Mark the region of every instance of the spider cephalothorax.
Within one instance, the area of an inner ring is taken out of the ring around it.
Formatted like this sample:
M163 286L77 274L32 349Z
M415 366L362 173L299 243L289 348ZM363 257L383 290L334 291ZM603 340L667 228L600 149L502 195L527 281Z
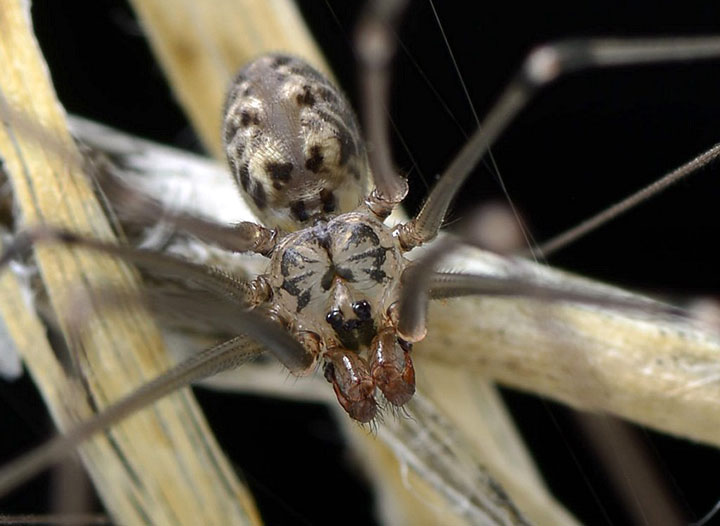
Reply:
M365 422L375 416L374 388L378 387L393 405L403 405L414 394L414 376L407 346L396 336L395 325L398 321L392 319L392 308L398 298L399 277L404 267L400 246L389 229L369 213L359 211L341 215L328 221L320 220L313 226L288 236L281 241L271 261L270 280L273 291L273 313L293 331L311 335L310 342L317 342L319 348L310 350L321 352L326 361L325 374L333 386L341 404L353 418Z
M226 104L224 139L229 165L244 198L266 225L296 232L283 236L274 248L268 272L259 278L270 284L270 292L261 307L299 339L315 363L321 356L325 362L325 377L332 383L341 405L355 419L366 423L376 416L375 387L394 405L403 405L414 393L414 375L407 342L397 337L392 312L398 297L399 278L405 266L402 247L392 230L363 202L368 193L369 167L356 119L343 95L321 74L298 58L272 54L255 60L238 74Z

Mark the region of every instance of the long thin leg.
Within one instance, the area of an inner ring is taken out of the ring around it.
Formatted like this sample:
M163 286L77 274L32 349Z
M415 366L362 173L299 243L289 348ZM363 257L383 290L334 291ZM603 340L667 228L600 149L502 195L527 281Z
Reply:
M400 240L406 248L410 249L431 239L437 234L450 204L462 184L492 144L539 90L562 75L582 69L714 58L720 57L720 37L701 38L649 39L626 40L618 39L588 39L563 41L542 46L529 54L516 76L507 86L480 126L442 175L418 215L399 229Z
M264 255L270 254L276 245L278 231L266 228L251 222L241 222L235 225L223 225L192 214L168 211L160 202L137 191L122 182L113 172L113 168L107 159L94 156L89 152L90 159L83 159L68 149L39 124L22 112L12 107L0 92L0 119L12 122L16 130L35 141L42 144L45 150L60 157L69 164L84 168L95 175L104 192L111 196L118 207L120 213L130 221L154 224L160 219L188 233L226 249L239 252L249 251Z
M682 312L678 308L649 300L616 297L533 282L521 277L502 277L498 276L448 272L435 272L428 279L430 299L439 299L461 297L471 295L514 297L524 297L547 301L575 302L604 307L629 310L670 314L678 314Z
M86 325L94 309L118 308L124 305L141 303L155 312L172 315L180 318L184 317L193 322L198 323L224 334L245 334L260 343L281 363L294 375L303 375L311 371L315 361L315 356L307 350L278 323L270 320L258 312L246 309L244 305L230 298L202 291L148 290L133 292L121 291L110 287L92 291L89 299L86 295L78 296L68 318L72 329L78 332Z
M686 315L681 309L660 303L635 299L612 296L532 281L529 276L504 276L476 275L467 273L435 272L435 269L445 257L461 246L459 242L448 237L438 241L431 251L403 273L401 294L399 302L398 332L403 339L413 343L422 340L426 333L427 310L430 299L437 299L477 295L533 298L538 300L576 302L621 310L672 315Z
M277 230L267 228L252 222L240 222L233 225L223 225L190 213L170 211L159 201L133 189L114 175L110 164L99 160L94 162L91 170L103 191L108 195L121 216L131 222L153 224L161 220L174 226L207 242L213 243L222 248L237 252L252 252L267 256L275 249L278 234Z
M5 494L23 482L69 454L79 445L93 435L119 422L125 418L176 390L197 380L238 367L260 354L265 349L245 336L239 336L230 340L205 350L173 367L152 381L145 384L84 422L79 424L64 435L58 436L6 465L0 471L0 496Z
M531 250L546 257L551 254L558 251L638 205L665 190L674 184L720 157L720 143L716 145L674 170L668 173L661 178L608 208L544 242Z
M407 342L414 343L423 340L427 333L427 310L429 299L428 293L429 289L429 279L435 268L453 247L454 243L448 238L438 240L431 250L402 273L401 278L401 295L399 301L399 313L397 329L399 336Z
M368 205L379 217L385 217L390 214L395 206L403 200L408 190L407 182L397 174L392 159L390 148L389 124L386 112L389 105L390 64L396 52L396 48L391 29L396 23L407 4L407 0L376 0L369 3L363 14L357 31L356 46L361 66L362 92L364 113L363 118L369 145L369 158L375 184L375 188L368 200Z
M243 306L254 307L269 299L269 290L261 288L258 283L241 282L219 269L190 262L171 255L132 247L112 244L89 238L83 237L69 231L47 227L38 227L20 233L0 256L0 272L10 260L24 256L36 242L55 242L75 246L79 246L111 255L145 268L149 270L158 270L168 277L172 276L192 281L210 292L233 298Z

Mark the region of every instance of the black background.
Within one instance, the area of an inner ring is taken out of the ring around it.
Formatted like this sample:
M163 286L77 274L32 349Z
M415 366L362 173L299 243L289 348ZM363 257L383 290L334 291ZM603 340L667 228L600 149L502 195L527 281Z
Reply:
M720 141L720 60L705 63L633 68L575 74L545 90L492 149L510 193L537 240L545 239L659 177ZM369 523L370 496L346 459L349 454L323 408L256 398L197 392L222 443L249 481L268 524ZM119 1L94 2L37 2L33 8L38 34L60 96L67 109L145 137L191 149L200 147L175 103L127 5ZM483 116L531 47L558 38L589 36L659 36L720 33L720 6L715 2L627 2L594 1L580 7L554 3L497 2L468 10L468 2L438 2L438 12L476 112ZM717 164L551 258L551 264L635 289L682 298L718 294L718 256L713 253L719 230L716 213L720 182ZM414 1L399 34L405 48L397 62L391 114L410 154L396 141L397 166L410 176L409 212L415 211L433 180L476 125L429 3ZM505 394L555 494L586 524L624 524L630 520L618 504L601 468L594 464L567 409L530 396L509 392ZM709 448L639 430L689 521L703 515L720 497L720 454ZM356 103L356 71L349 40L360 2L304 0L300 5L345 89ZM51 433L46 417L34 410L37 399L28 383L0 383L3 417L0 455L8 458ZM500 196L495 175L481 167L471 177L452 211L451 221L486 200ZM48 485L42 478L2 502L0 511L41 512L43 504L35 491ZM439 95L434 95L423 75Z

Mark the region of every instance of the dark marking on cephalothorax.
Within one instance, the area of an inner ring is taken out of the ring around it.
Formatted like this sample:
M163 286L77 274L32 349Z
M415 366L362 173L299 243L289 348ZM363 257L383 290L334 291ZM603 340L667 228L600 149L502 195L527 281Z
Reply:
M291 279L285 279L282 284L281 288L286 291L290 294L297 297L301 293L299 288L297 285L298 277Z
M318 260L310 258L294 249L290 248L283 253L280 267L281 273L285 277L289 276L293 271L293 267L300 267L301 263L310 264L317 263ZM314 273L310 272L302 275L302 276L311 275Z
M320 283L323 290L326 291L330 290L336 277L338 277L350 283L355 283L356 279L354 273L350 269L334 265L336 264L331 264L329 268L325 272L322 277Z
M371 279L378 283L382 283L386 281L388 277L386 273L380 269L374 268L365 271Z
M358 338L362 344L366 346L370 346L374 337L377 333L377 331L373 320L367 319L361 324L358 329Z
M290 274L290 268L298 265L299 258L294 250L288 250L283 253L280 265L281 274L285 277L288 277ZM287 291L290 292L292 295L292 291Z
M349 323L347 322L342 326L334 331L340 340L344 348L354 351L359 351L359 342L356 334L354 330L346 328L345 324Z
M379 238L372 228L364 224L358 223L353 226L349 239L349 242L357 246L365 241L369 241L372 246L380 246L380 240ZM363 256L359 254L350 259L352 260L358 256Z
M335 271L336 275L348 282L353 283L357 281L354 274L350 269L339 266L335 266Z
M330 234L326 229L322 229L318 228L315 235L318 245L325 249L327 251L329 251L331 246L331 238Z
M331 287L333 283L336 274L334 265L331 265L326 271L323 275L320 282L322 289L327 292Z
M298 298L298 302L296 310L299 313L309 302L311 298L311 293L309 289L306 289Z
M333 213L336 209L336 201L333 191L323 188L320 192L320 198L323 205L323 211L326 213Z
M323 165L324 157L322 153L322 148L318 145L314 145L310 147L309 154L311 155L306 159L305 166L306 168L314 173L318 173Z
M263 210L267 205L267 198L265 190L262 184L256 181L255 181L249 193L258 209Z
M282 260L280 262L280 273L284 276L289 276L293 271L293 267L300 267L303 263L308 264L318 263L318 260L311 258L306 255L299 252L293 248L288 248L283 254ZM302 276L309 276L313 274L313 272L306 273Z
M286 291L297 299L297 306L296 311L299 312L308 305L311 299L311 290L304 287L300 288L299 284L310 279L315 275L316 271L312 270L306 270L299 274L296 273L298 269L308 267L301 267L303 263L308 264L317 263L317 260L310 258L303 254L293 249L289 249L283 255L280 266L281 273L284 277L282 284L280 288Z
M309 217L306 207L305 202L300 200L290 203L290 209L292 214L298 221L302 222L306 221Z
M296 96L296 101L298 106L305 107L311 107L316 104L316 100L313 94L309 85L302 85L302 92Z
M270 161L265 164L265 169L273 182L274 188L278 189L282 188L283 184L288 182L291 178L291 173L294 167L291 162L283 162Z
M372 259L373 262L363 268L363 272L368 275L368 277L378 283L382 283L388 279L389 279L386 273L382 269L382 267L386 261L387 253L391 249L387 247L379 246L361 253L353 255L349 259L349 261L356 261L364 259Z
M286 291L297 299L297 303L296 312L300 312L309 302L311 298L311 291L308 289L302 290L298 287L297 283L313 275L315 272L309 271L289 279L285 279L280 288Z

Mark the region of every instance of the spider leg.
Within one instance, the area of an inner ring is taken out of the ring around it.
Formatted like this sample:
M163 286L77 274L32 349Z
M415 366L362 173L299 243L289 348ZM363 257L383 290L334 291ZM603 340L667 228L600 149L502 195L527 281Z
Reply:
M261 280L247 282L239 280L217 268L196 264L178 257L154 251L139 249L133 247L113 244L82 236L66 230L43 226L30 229L18 234L12 243L8 245L0 256L0 271L10 260L22 257L37 243L60 243L71 246L77 246L111 255L150 270L162 271L163 275L191 281L209 291L217 294L234 298L246 306L253 307L269 299L269 292Z
M630 65L716 58L720 57L720 38L716 37L693 38L637 39L580 39L551 43L536 49L529 54L515 77L506 87L480 126L446 169L433 189L418 215L412 220L398 228L398 235L405 248L409 250L435 237L440 228L450 204L465 180L493 143L534 96L545 86L565 74L580 70Z
M146 291L130 292L108 287L92 291L92 298L79 297L72 303L78 308L72 308L68 319L71 331L75 335L87 324L92 313L99 309L118 308L128 304L141 303L155 311L188 317L220 332L230 334L243 334L189 358L78 426L23 456L0 470L0 495L5 494L22 482L63 457L76 446L94 434L110 426L177 389L194 381L237 367L267 349L292 373L298 375L312 370L316 357L279 325L257 312L247 309L247 305L233 296L203 291ZM114 255L140 257L144 251L130 249L122 255L108 249ZM92 247L92 239L85 246L101 250L115 246L100 244ZM7 251L2 258L3 263L9 259ZM175 264L186 263L176 259Z
M129 221L154 224L160 219L186 232L225 249L238 252L252 252L267 256L272 252L277 242L278 232L252 222L241 222L230 226L220 224L193 214L169 211L163 204L123 183L117 175L113 173L113 167L108 159L94 154L93 150L85 146L86 154L84 159L68 149L64 144L24 113L12 107L0 92L0 119L13 123L15 129L32 140L42 144L46 151L62 158L64 162L84 169L93 174L103 191L109 196L121 215Z
M526 277L502 276L447 272L433 272L429 278L429 299L440 299L460 297L471 295L514 297L522 297L548 301L575 302L609 308L673 315L681 314L685 312L676 307L648 300L616 297L544 284L531 281Z
M408 191L408 184L395 170L390 150L390 139L386 112L389 105L390 63L396 53L396 47L392 29L396 24L406 5L408 0L378 1L369 2L362 16L356 36L356 46L362 70L363 121L367 132L368 143L372 146L369 150L369 158L374 180L375 188L367 200L368 206L375 214L384 219L404 198Z
M64 231L47 228L39 228L25 233L14 241L0 257L0 270L12 258L29 249L35 241L53 240L81 246L114 255L141 265L157 267L158 265L171 274L187 278L207 287L206 291L179 292L163 291L147 291L132 293L118 291L111 288L93 292L94 307L105 306L115 307L119 304L131 302L143 302L155 310L166 313L177 313L229 334L246 333L258 339L294 374L302 374L312 366L314 359L300 344L275 323L248 309L258 306L269 298L264 278L260 276L250 283L240 283L219 271L193 264L172 256L109 244L75 235ZM80 320L76 319L75 326L81 326L86 322L84 312Z
M148 382L94 416L72 428L66 434L58 436L4 466L0 471L0 495L3 495L34 475L47 468L73 451L79 445L93 435L121 421L135 412L153 403L172 392L197 380L238 367L257 356L264 351L264 347L244 335L239 336L207 349L173 367L150 382Z
M427 311L429 299L428 293L430 276L435 268L453 247L452 241L446 237L437 241L433 247L421 258L405 269L401 276L401 290L399 302L397 330L400 337L406 341L413 343L423 340L427 333Z
M159 219L187 233L194 235L223 249L238 252L252 252L267 256L273 251L277 242L278 230L266 228L256 223L245 221L230 225L223 225L190 213L170 211L159 201L132 188L114 174L112 166L105 160L93 160L90 172L94 175L103 192L107 194L120 215L130 222L155 224Z
M638 205L665 190L669 187L717 159L720 155L720 144L715 144L714 146L654 182L571 228L554 236L531 250L546 257L573 243L577 240ZM521 255L529 255L528 251L524 251Z
M118 308L124 305L141 303L154 312L172 315L178 318L185 318L222 334L246 334L260 343L294 375L303 375L312 370L315 362L315 355L309 351L283 328L280 324L255 310L248 310L246 305L233 298L220 296L205 291L155 290L146 290L135 292L129 292L108 287L92 291L90 299L85 293L73 302L77 307L71 312L70 321L71 327L78 330L85 326L93 312L98 309Z
M649 300L605 294L598 292L574 289L554 284L539 282L530 275L522 273L521 261L508 258L510 272L514 267L519 273L515 275L487 275L435 271L441 261L464 245L458 240L448 236L437 241L427 254L405 270L401 276L402 284L399 302L397 330L401 338L412 343L422 340L426 334L426 324L428 304L431 299L438 299L477 295L515 297L523 297L556 302L575 302L627 311L646 313L650 312L658 314L688 316L686 312L680 308Z

